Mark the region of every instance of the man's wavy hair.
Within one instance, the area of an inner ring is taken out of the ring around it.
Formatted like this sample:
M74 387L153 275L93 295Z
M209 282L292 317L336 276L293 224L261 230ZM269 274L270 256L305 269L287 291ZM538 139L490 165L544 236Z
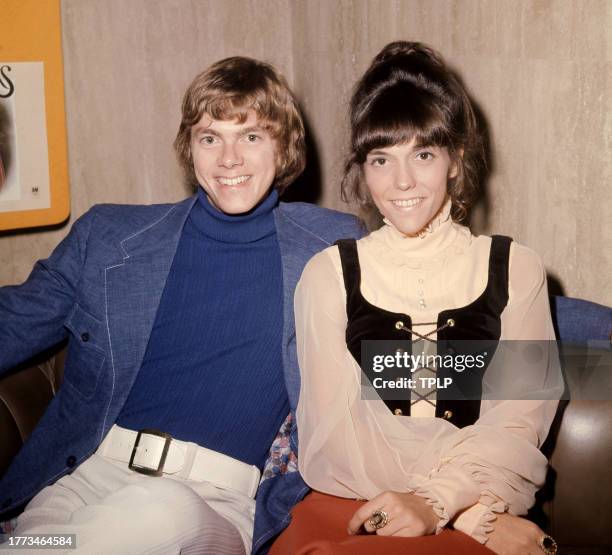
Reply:
M481 176L485 166L483 136L479 129L472 105L466 92L456 76L447 67L438 52L420 43L399 41L388 44L374 59L371 65L356 86L350 103L351 144L342 182L342 198L346 201L354 200L364 205L365 209L373 209L373 204L364 180L363 165L369 152L374 149L409 143L413 138L421 146L447 147L453 165L456 169L456 176L448 179L448 192L452 202L451 215L454 221L465 221L479 194Z
M196 77L186 91L182 105L182 119L173 145L190 186L197 190L198 183L195 175L190 145L192 126L199 122L204 114L218 120L235 120L244 124L251 110L256 114L260 125L275 139L277 147L277 168L273 185L280 194L301 174L305 166L305 135L303 121L296 101L283 76L270 64L244 57L230 57L217 62Z

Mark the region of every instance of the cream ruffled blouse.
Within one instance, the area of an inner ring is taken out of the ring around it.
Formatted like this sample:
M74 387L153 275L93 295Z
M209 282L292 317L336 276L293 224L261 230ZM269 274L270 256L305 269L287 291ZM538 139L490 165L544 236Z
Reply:
M338 248L334 246L319 253L307 264L296 290L295 309L298 357L302 375L297 418L300 439L298 467L308 485L316 490L341 497L371 499L385 490L413 492L428 499L440 520L438 532L450 521L454 527L485 543L497 511L525 514L546 477L547 461L539 450L546 437L557 407L557 401L526 400L516 401L482 401L479 421L461 429L443 419L434 417L435 406L423 401L412 406L412 416L394 416L381 400L361 400L360 387L361 370L346 347L346 297ZM435 322L440 311L466 306L486 289L491 238L473 236L467 228L451 221L449 202L438 217L419 237L405 237L389 223L357 242L362 275L361 292L369 302L385 310L410 314L414 323ZM513 242L510 251L509 278L509 301L501 316L501 339L555 340L551 319L544 268L538 254ZM530 383L549 391L561 392L556 353L530 371ZM416 328L423 334L433 330L434 326Z

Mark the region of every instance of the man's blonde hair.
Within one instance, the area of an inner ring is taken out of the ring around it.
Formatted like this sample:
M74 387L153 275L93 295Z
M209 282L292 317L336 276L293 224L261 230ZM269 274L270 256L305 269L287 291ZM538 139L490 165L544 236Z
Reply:
M190 145L192 126L199 122L204 114L216 120L235 120L244 124L251 110L256 114L260 126L270 134L277 144L277 168L273 185L280 193L301 174L305 166L305 135L303 122L297 103L284 78L274 67L269 64L245 57L230 57L217 62L196 77L186 91L182 105L182 119L174 144L179 160L191 185L196 189L198 185L194 171Z

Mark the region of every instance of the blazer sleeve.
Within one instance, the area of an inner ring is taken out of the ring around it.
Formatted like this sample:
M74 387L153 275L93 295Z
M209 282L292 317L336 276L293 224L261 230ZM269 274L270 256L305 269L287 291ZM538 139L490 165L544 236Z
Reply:
M20 285L0 287L0 375L9 369L61 341L68 334L63 324L75 302L77 288L82 272L87 248L87 244L95 210L92 209L76 221L67 235L47 259L38 261L26 281Z

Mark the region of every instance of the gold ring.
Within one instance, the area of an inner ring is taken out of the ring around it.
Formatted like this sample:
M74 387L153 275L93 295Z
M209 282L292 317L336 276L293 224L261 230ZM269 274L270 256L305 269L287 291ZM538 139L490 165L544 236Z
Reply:
M382 510L378 510L373 512L368 522L374 529L380 529L387 525L389 521L389 514Z
M547 535L542 535L538 540L538 545L542 550L542 551L548 555L556 555L558 547L556 542L551 536Z

